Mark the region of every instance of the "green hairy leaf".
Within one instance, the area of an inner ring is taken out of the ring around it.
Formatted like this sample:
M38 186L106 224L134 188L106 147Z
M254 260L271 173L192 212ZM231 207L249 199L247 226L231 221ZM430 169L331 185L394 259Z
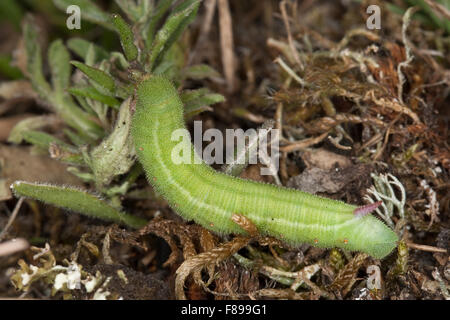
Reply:
M67 47L80 57L84 59L86 62L86 59L90 46L94 46L93 47L94 52L96 60L92 62L94 63L108 58L108 53L102 48L101 47L81 38L72 38L67 41Z
M40 45L37 41L38 34L35 22L31 16L27 16L24 26L24 37L26 41L27 63L28 76L33 86L40 96L51 105L51 106L64 120L68 124L76 129L81 134L92 139L96 139L102 136L102 129L94 122L90 118L85 112L75 105L70 96L65 90L68 84L70 76L70 64L68 64L68 52L63 46L61 41L56 41L51 44L48 54L50 59L49 64L51 69L53 89L45 79L43 72L43 65Z
M13 129L12 129L8 138L8 142L16 144L20 144L23 140L23 134L28 131L40 129L52 124L56 124L60 121L54 116L34 116L36 117L31 117L23 120L17 123Z
M150 6L150 2L148 1L138 1L142 3L140 5L134 1L124 0L115 0L115 2L120 8L127 16L130 20L137 23L148 10Z
M67 151L72 152L77 152L76 148L53 136L44 132L31 130L23 133L23 139L28 142L32 144L41 147L47 151L51 144L55 144Z
M82 213L91 217L122 224L135 228L143 227L147 222L143 219L126 214L115 208L103 200L91 194L86 191L67 187L61 187L43 184L32 183L21 181L15 181L11 187L12 190L17 197L27 197L39 200L45 203L76 212Z
M26 47L27 59L27 68L28 76L30 79L35 90L42 96L49 96L51 89L49 84L46 80L43 74L42 61L42 55L41 48L38 42L38 31L36 25L32 16L28 15L25 20L23 28L24 38Z
M84 73L86 76L95 82L100 85L108 91L112 93L114 92L115 87L115 83L113 78L105 72L97 68L92 67L77 61L71 61L71 63Z
M174 11L167 19L167 20L163 26L158 32L154 41L152 48L149 62L151 71L155 67L174 42L177 41L181 34L187 26L194 19L201 1L197 0L195 1L186 1L177 8Z
M112 20L119 34L122 47L125 53L125 55L128 61L132 61L137 59L138 55L138 50L134 44L134 37L132 31L130 27L123 19L119 14L112 15Z
M187 90L182 93L180 97L184 105L185 111L185 117L188 119L204 111L211 111L210 105L218 103L225 101L225 97L219 94L213 93L207 89L203 89L191 90Z
M154 35L156 31L156 27L164 15L170 8L174 0L160 0L152 14L152 15L148 24L147 31L145 35L145 37L146 49L149 50L152 43L153 43Z
M196 80L202 80L208 78L221 78L221 74L218 72L213 68L207 65L203 64L201 64L197 65L191 66L183 70L184 77Z
M51 71L52 77L52 82L54 90L60 92L64 91L69 86L69 82L71 73L70 56L68 51L63 44L62 40L55 40L50 46L48 52L48 59Z
M117 109L120 105L119 101L113 97L105 95L94 88L92 87L86 86L82 86L84 87L78 86L80 87L73 87L68 90L70 93L76 96L88 98L98 101L112 107Z

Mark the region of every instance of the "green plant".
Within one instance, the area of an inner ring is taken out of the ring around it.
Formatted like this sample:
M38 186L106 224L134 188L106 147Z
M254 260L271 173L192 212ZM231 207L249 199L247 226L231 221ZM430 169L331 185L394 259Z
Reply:
M70 5L78 5L82 13L82 18L118 34L123 52L111 52L82 38L71 38L66 45L59 39L52 42L47 52L52 82L47 82L43 66L42 48L37 40L39 32L32 16L26 16L23 26L23 33L26 46L27 62L27 76L39 96L58 115L63 119L66 125L62 139L40 130L47 124L44 118L28 119L18 124L11 133L10 142L19 143L23 140L48 153L53 157L70 164L69 171L87 183L95 187L95 194L65 186L51 186L40 183L17 182L12 185L13 192L18 196L28 197L95 217L120 223L133 227L140 227L146 222L121 212L121 196L125 196L136 179L143 171L135 159L134 146L130 132L134 87L143 78L153 75L163 75L178 84L189 78L199 79L218 75L216 71L204 65L186 67L181 47L177 42L185 29L194 20L201 0L186 0L177 3L173 0L161 0L154 6L147 0L130 1L116 0L116 4L124 11L125 18L118 14L110 14L103 11L89 0L54 0L54 4L64 11ZM221 95L212 93L205 88L184 92L187 113L191 116L205 110L208 106L224 99ZM70 50L83 61L71 60ZM72 77L72 65L77 68L79 75Z

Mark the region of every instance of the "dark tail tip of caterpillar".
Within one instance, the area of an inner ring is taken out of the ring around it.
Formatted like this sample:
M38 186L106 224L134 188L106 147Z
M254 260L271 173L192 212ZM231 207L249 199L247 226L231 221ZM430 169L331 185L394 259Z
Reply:
M378 201L378 202L373 203L356 208L353 212L356 217L362 217L372 212L379 207L382 203L382 201Z

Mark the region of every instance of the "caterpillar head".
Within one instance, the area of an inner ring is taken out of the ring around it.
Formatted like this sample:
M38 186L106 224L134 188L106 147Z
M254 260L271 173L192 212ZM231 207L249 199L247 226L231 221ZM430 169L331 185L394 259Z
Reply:
M373 257L379 259L381 259L388 255L397 246L398 238L397 234L380 220L372 216L368 215L361 218L354 218L353 223L341 231L345 238L345 243L342 247L354 251L361 251L367 253Z

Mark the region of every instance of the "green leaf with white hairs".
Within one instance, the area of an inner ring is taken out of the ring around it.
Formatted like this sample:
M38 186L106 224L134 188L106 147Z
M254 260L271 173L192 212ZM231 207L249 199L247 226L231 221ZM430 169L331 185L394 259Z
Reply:
M182 48L178 43L174 43L165 54L163 58L154 69L153 72L154 75L162 75L176 82L182 81L181 70L185 64L185 54Z
M69 139L71 143L79 147L85 145L89 143L89 140L77 133L73 131L68 128L62 130L65 136Z
M84 165L84 161L82 157L77 148L51 135L44 132L31 130L23 133L23 137L25 141L42 150L50 153L51 157L67 163L78 165Z
M222 78L221 74L213 68L211 66L204 64L199 64L197 65L189 66L182 71L184 78L187 78L195 80L202 80L208 78L210 79L215 78Z
M61 140L49 134L39 131L31 130L23 133L23 138L24 140L47 151L51 144L55 144L59 146L63 149L70 152L74 153L78 152L77 148L68 144Z
M74 188L42 184L17 181L11 185L12 190L16 197L24 197L36 199L45 203L76 212L95 218L126 225L134 228L138 228L142 227L146 224L145 220L122 212L105 201L84 190Z
M64 91L69 86L70 76L71 74L70 55L68 51L60 39L52 42L49 48L48 53L48 62L51 70L52 78L52 82L54 90L60 92Z
M130 66L130 64L125 57L121 52L111 52L111 62L114 62L115 66L120 69L123 70L127 70Z
M156 32L156 28L158 24L161 20L164 15L170 8L174 0L159 0L158 4L152 13L150 20L149 18L148 26L146 32L144 36L146 47L147 50L149 50L153 42L154 36Z
M93 174L92 173L80 170L80 168L76 167L68 167L67 170L70 173L74 175L81 180L86 183L90 184L95 182L95 178Z
M23 33L27 58L27 70L29 79L30 79L34 89L36 90L38 94L44 97L49 95L51 91L51 87L44 77L42 66L42 51L41 47L38 42L38 27L31 15L27 15L23 27Z
M73 87L68 90L70 93L76 96L81 97L89 98L100 102L116 109L119 109L120 103L118 100L111 96L106 95L100 92L93 87L89 86L76 86L78 87Z
M138 51L137 47L133 44L134 38L133 33L129 25L125 22L121 16L117 14L113 14L111 19L116 28L116 32L117 31L120 37L120 41L126 57L128 61L133 61L137 59L138 55Z
M213 93L205 88L194 90L187 90L183 92L180 96L182 101L184 105L185 118L188 119L196 115L205 111L212 111L210 105L211 105L225 101L225 97L219 94Z
M91 106L87 101L88 100L80 95L77 95L72 93L74 96L76 100L81 107L85 111L90 114L94 116L95 116L96 113L95 112ZM71 94L70 90L72 89L68 89Z
M55 115L46 115L42 116L36 116L27 118L18 122L10 132L10 134L8 138L8 142L16 144L20 144L23 140L23 134L28 131L41 129L45 127L59 124L62 121Z
M113 78L108 74L106 72L94 67L92 67L77 61L71 61L71 63L75 66L81 71L90 79L104 88L108 91L112 93L114 92L115 88L115 83Z
M168 17L165 23L158 32L152 46L149 62L150 68L152 71L157 65L174 42L178 40L185 28L192 22L196 15L200 2L199 0L189 0L184 2L176 8L175 8L173 13Z
M76 129L79 134L91 141L96 140L104 135L103 129L94 121L93 121L91 116L76 105L67 92L67 95L61 96L57 96L51 100L53 105L59 105L61 109L57 111L68 125L69 125Z
M108 52L101 47L95 44L81 38L72 38L67 41L67 47L71 50L77 55L85 60L89 50L90 46L92 46L95 53L95 59L94 63L108 58L109 55Z
M41 48L37 41L38 35L38 30L33 18L30 14L26 19L24 25L24 35L27 57L27 66L28 76L33 86L42 99L46 101L64 120L66 123L76 129L79 133L87 138L95 140L102 136L103 132L99 125L92 121L89 115L79 108L72 100L70 96L65 90L69 82L70 76L69 54L60 41L56 41L51 44L48 54L52 75L53 89L44 77Z
M97 58L96 57L96 52L93 44L91 44L88 49L86 54L85 61L84 63L89 66L94 67L96 63ZM102 60L102 62L104 61L106 60Z
M142 3L144 3L145 3L147 8L149 5L149 1L139 1L140 3L135 3L135 1L123 0L115 0L115 2L126 15L129 19L135 23L138 22L145 13L145 8L144 8Z

